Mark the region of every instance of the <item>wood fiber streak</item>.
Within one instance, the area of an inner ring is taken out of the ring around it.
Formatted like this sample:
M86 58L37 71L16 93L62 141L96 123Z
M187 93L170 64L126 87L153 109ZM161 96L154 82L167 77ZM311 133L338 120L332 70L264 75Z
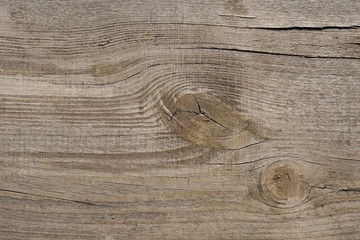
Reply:
M187 0L175 1L57 0L51 1L29 0L2 0L0 7L0 239L282 239L306 239L343 240L360 239L360 60L360 1L346 0L309 1L239 0L199 1Z

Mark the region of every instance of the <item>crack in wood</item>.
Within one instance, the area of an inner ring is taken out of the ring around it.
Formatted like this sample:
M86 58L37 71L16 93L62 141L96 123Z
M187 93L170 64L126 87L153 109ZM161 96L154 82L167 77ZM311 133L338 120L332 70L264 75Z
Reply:
M308 185L312 188L321 189L326 189L333 190L337 192L349 192L360 193L360 188L348 187L339 187L331 186L323 184L319 184L315 185Z
M250 50L233 48L213 47L206 47L196 46L198 47L184 48L175 48L178 49L188 49L197 50L195 49L204 50L227 51L233 52L248 53L259 54L268 55L279 56L296 57L300 58L317 59L340 59L359 60L360 58L360 57L347 57L323 56L320 55L316 56L300 54L281 53L275 52L270 52L254 50Z
M256 16L244 15L228 14L218 14L218 16L225 17L234 17L239 18L250 19L254 19L258 17Z
M160 101L161 108L161 112L165 113L166 119L170 124L170 129L185 139L190 142L200 145L228 150L239 150L262 143L269 139L265 135L264 129L245 117L225 103L216 97L209 94L205 97L200 94L186 94L175 101L169 96ZM182 127L178 130L172 123Z
M1 188L0 191L3 192L7 192L12 193L25 195L37 197L50 199L64 201L71 202L75 203L88 205L95 206L101 206L90 202L88 202L82 201L70 199L57 197L47 196L38 194L34 194L20 191L10 190Z
M265 30L276 31L322 31L331 29L338 30L339 30L359 29L360 25L351 25L349 26L318 26L320 27L312 26L298 26L278 27L252 27L251 29Z

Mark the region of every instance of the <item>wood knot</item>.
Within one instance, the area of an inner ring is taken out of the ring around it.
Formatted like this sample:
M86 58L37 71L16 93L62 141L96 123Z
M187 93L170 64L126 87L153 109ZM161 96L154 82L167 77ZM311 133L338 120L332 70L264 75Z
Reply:
M163 96L159 104L161 117L172 132L174 132L187 141L197 145L221 149L236 150L250 144L258 143L266 140L264 130L252 121L244 116L238 111L220 99L210 94L185 94L180 96Z
M284 161L278 161L269 165L264 172L261 177L261 190L262 196L268 205L279 207L293 207L300 204L305 200L309 193L309 189L308 185L303 182L292 167Z

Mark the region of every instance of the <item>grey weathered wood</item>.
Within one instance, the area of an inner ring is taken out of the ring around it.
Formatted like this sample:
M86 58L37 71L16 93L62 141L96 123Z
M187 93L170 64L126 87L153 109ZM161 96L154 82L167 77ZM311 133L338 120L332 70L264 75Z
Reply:
M5 0L0 3L0 239L359 239L360 203L360 1L355 1L151 1L79 0L65 1Z

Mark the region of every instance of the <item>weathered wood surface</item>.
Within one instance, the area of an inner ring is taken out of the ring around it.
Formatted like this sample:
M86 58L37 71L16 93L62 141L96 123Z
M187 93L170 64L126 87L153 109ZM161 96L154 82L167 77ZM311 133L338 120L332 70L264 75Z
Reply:
M281 1L269 0L187 1L1 0L0 8L0 239L347 239L360 239L360 1L349 0L335 1Z

